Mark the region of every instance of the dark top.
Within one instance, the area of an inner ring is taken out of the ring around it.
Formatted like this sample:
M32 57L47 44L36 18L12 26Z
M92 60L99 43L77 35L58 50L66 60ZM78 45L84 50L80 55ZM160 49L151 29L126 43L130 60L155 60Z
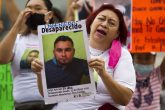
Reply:
M20 68L23 69L31 69L31 63L27 63L27 61L25 60L21 60L20 64Z
M51 88L63 87L68 86L79 85L81 84L81 80L83 76L84 75L88 76L89 79L89 71L87 61L82 59L74 58L73 59L69 64L68 64L64 66L58 65L55 60L56 59L52 59L46 62L45 65L45 72L47 84L47 87L48 89ZM89 81L85 83L90 83L90 81Z

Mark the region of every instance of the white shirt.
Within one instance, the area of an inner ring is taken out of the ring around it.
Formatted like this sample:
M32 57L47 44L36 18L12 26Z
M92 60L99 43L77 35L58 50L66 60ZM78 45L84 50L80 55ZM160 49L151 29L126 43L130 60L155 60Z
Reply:
M37 76L33 73L31 69L21 69L20 67L20 63L23 58L24 60L24 58L30 50L38 50L39 46L39 43L37 35L31 34L27 35L29 36L22 36L18 35L15 43L14 50L13 48L14 56L11 65L11 69L14 80L13 87L13 92L14 100L18 103L30 101L43 100L43 98L40 94L38 90L37 80Z

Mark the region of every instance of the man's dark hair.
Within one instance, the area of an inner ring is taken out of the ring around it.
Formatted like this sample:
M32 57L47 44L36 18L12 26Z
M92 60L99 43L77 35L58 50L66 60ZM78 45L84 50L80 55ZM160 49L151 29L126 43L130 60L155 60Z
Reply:
M38 54L39 54L39 51L37 50L32 50L27 54L30 54L34 52Z
M72 46L74 46L74 44L72 40L69 36L67 36L61 35L63 36L59 36L54 42L54 48L56 44L60 41L67 41L71 42Z

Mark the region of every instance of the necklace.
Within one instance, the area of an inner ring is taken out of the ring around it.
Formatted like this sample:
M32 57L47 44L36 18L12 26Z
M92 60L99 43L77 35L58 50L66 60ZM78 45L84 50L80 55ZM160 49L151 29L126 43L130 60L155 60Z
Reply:
M99 56L103 54L104 52L104 51L97 53L92 53L90 50L90 54L93 56Z

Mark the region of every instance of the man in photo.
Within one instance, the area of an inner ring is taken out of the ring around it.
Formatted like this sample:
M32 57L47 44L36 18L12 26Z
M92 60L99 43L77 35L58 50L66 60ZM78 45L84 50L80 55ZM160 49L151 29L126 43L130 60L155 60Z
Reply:
M74 57L75 51L74 44L71 38L67 36L59 36L54 42L54 48L53 52L54 58L50 60L45 63L45 72L47 84L47 88L54 88L61 87L72 86L77 85L90 83L89 72L87 61L83 59L76 58Z

